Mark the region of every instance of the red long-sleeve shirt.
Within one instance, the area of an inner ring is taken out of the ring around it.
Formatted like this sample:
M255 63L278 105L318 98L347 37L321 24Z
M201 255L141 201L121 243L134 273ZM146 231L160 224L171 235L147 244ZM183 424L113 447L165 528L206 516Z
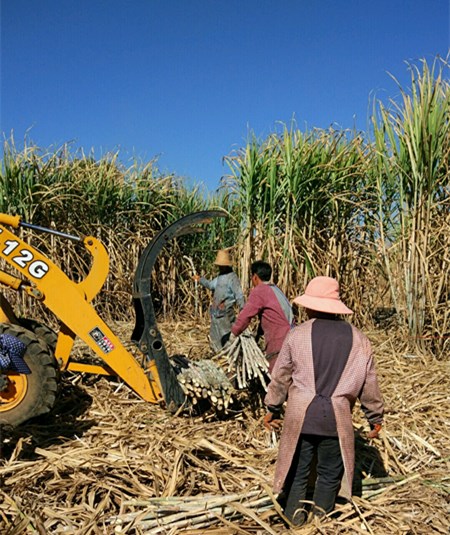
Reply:
M264 333L265 349L267 355L279 352L283 343L284 339L291 327L281 306L270 284L262 283L256 286L251 290L248 300L231 328L231 332L238 337L248 326L252 318L256 317L260 318L261 328Z

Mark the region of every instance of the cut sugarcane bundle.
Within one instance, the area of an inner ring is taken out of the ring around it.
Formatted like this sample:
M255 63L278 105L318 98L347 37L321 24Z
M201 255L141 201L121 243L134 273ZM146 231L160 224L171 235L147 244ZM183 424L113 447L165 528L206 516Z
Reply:
M217 357L226 356L228 360L228 371L235 374L237 386L240 390L246 388L251 382L256 381L260 382L265 391L267 389L267 385L270 379L268 372L268 362L264 354L257 344L255 339L247 329L241 335L237 337L228 345L218 353Z
M219 412L226 411L233 400L233 396L234 389L230 381L222 369L210 360L202 360L194 362L190 361L188 366L182 369L177 376L177 378L184 392L190 399L193 405L197 405L201 399L208 400L213 407Z
M275 496L264 491L250 489L244 493L234 493L217 495L205 494L194 496L179 496L157 497L144 499L124 500L121 505L125 511L117 515L112 515L106 518L106 523L115 529L115 533L125 533L127 527L131 526L148 534L159 535L195 530L195 534L209 531L217 533L225 533L219 526L220 522L227 523L228 527L238 524L236 528L227 532L233 532L251 533L249 531L241 529L244 523L251 521L258 524L257 533L282 533L277 528L276 532L267 521L268 517L280 509ZM376 500L379 496L400 488L408 482L419 479L420 475L416 473L408 476L389 477L362 481L362 498L366 500ZM350 523L350 529L344 533L354 533ZM312 529L304 533L313 533ZM364 507L369 507L369 501ZM124 531L120 530L123 525Z
M260 527L267 528L266 533L274 533L266 522L257 516L275 508L273 499L265 493L258 490L251 490L246 493L239 493L220 496L208 495L181 497L151 498L145 501L135 502L131 504L134 508L138 507L143 509L136 512L113 516L107 519L108 524L118 527L131 522L134 527L142 530L146 533L155 535L159 534L180 533L186 529L202 529L213 528L217 525L219 517L225 521L238 521L248 516L256 519Z

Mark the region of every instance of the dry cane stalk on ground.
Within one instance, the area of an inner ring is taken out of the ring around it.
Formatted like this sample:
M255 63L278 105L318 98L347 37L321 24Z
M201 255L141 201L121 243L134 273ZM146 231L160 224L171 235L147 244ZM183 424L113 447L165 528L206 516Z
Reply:
M353 503L339 503L334 517L320 521L316 519L302 528L290 530L281 519L270 487L277 450L269 447L261 421L263 410L242 405L221 421L213 414L171 416L159 407L141 401L125 386L110 380L73 376L63 391L57 414L15 432L3 430L0 466L0 533L75 534L155 533L167 535L180 533L220 535L233 534L301 533L306 535L343 533L410 534L448 533L450 484L449 397L449 364L426 357L406 356L404 347L395 335L372 333L379 374L387 408L386 425L380 440L369 442L363 437L368 427L355 408L355 431L357 435L357 474L362 497L355 497ZM209 359L205 328L185 321L160 325L169 354L185 353L193 360ZM116 331L127 340L129 325L118 325Z

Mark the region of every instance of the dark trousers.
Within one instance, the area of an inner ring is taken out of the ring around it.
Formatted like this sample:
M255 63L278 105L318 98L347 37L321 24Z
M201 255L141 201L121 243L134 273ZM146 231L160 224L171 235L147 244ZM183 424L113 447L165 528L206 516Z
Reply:
M317 454L317 477L313 494L314 512L318 514L331 512L334 507L337 493L339 489L344 469L338 438L305 434L301 434L286 485L286 496L285 515L295 524L302 524L306 518L305 505L301 503L306 498L307 486L313 460Z

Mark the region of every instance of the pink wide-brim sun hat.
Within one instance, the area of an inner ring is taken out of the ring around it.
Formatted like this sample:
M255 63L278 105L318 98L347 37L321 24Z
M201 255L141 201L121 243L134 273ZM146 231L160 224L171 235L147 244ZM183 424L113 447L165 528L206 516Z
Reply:
M306 308L316 311L332 314L353 314L353 311L346 306L340 299L339 292L339 285L336 279L330 277L318 276L311 280L306 287L305 293L295 298L293 302Z

